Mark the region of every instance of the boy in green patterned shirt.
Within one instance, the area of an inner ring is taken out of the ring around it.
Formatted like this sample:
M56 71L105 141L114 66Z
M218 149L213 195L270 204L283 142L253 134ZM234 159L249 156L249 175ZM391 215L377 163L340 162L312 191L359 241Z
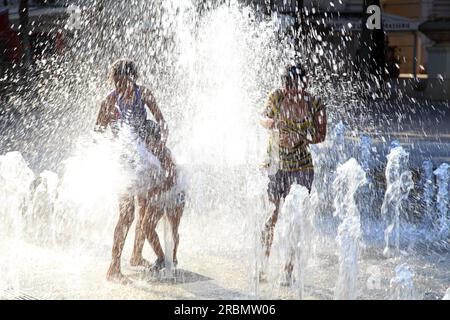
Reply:
M314 170L309 145L323 142L326 135L326 110L320 99L311 95L306 91L307 85L306 73L298 63L297 65L287 67L283 77L284 88L276 90L270 94L262 115L261 124L270 131L270 137L268 149L269 160L264 166L268 169L269 179L268 190L269 200L275 204L275 210L265 224L262 236L262 240L265 251L265 257L269 257L272 243L274 230L278 217L281 199L285 198L289 193L291 185L295 183L305 186L310 192L314 176ZM287 282L291 283L291 276L293 268L292 260L288 262L285 268Z

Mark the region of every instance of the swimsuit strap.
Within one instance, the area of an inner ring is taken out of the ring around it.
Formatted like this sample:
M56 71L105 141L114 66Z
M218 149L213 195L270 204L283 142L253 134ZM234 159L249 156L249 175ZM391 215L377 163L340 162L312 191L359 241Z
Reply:
M142 101L142 96L140 88L136 85L135 86L135 90L134 99L130 107L127 108L127 106L124 101L123 96L119 96L116 91L116 90L113 91L113 95L115 96L117 103L118 110L120 114L120 118L124 118L130 110L134 113L134 112L139 111L136 109L144 109ZM143 110L138 110L141 111Z
M135 112L139 112L142 117L143 115L146 120L147 118L147 112L145 108L145 103L143 99L142 100L142 95L141 88L138 86L136 86L136 90L135 94L136 98L136 105L134 105L135 111Z
M132 102L126 105L122 95L121 97L116 91L112 94L116 97L116 108L117 114L115 126L118 132L124 123L129 126L133 131L137 133L141 130L147 119L147 113L144 102L142 99L142 91L139 86L135 85L134 90L134 98Z
M141 91L139 87L139 86L136 85L135 92L136 103L137 102L142 102Z

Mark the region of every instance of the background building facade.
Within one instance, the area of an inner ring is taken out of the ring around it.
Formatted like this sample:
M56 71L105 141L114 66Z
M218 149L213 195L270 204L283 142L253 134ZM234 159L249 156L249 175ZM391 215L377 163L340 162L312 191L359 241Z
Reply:
M428 67L428 57L427 48L432 47L435 43L419 30L419 25L427 21L438 19L450 19L450 0L380 0L383 16L383 25L386 33L387 55L396 59L400 68L399 77L409 77L426 75ZM343 0L339 1L319 0L254 0L249 1L261 8L267 8L268 12L275 10L287 14L295 15L298 5L302 5L310 12L313 7L319 12L332 14L330 24L340 33L339 27L350 22L358 23L358 19L362 16L364 0ZM358 46L360 28L354 28L349 31L354 41L354 46ZM357 49L353 47L348 50L354 53Z

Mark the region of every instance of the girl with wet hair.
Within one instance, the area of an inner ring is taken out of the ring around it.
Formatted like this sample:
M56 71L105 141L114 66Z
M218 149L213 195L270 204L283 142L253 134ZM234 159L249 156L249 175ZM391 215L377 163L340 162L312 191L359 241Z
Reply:
M145 182L151 180L141 177L151 175L150 168L144 168L137 172L138 180L138 186L133 186L128 193L121 196L119 204L119 219L115 228L112 253L112 260L107 275L107 279L126 283L130 282L121 272L121 256L128 231L134 219L134 200L137 196L139 207L139 218L136 227L136 239L131 262L132 266L151 266L142 256L142 249L145 239L148 239L158 257L155 264L159 269L164 263L164 256L154 228L155 220L155 215L159 215L161 205L173 211L168 217L172 227L175 244L178 244L178 226L184 205L175 189L177 180L177 170L169 151L165 144L168 133L163 116L150 90L136 83L138 76L138 70L135 62L129 59L119 59L110 66L110 78L114 84L115 88L103 101L96 121L96 131L104 132L108 126L116 137L123 131L137 141L136 145L143 146L144 150L139 146L139 153L145 161L151 155L155 156L159 162L163 174L159 173L162 182L152 187ZM148 119L147 109L151 112L156 122ZM166 200L163 204L156 202L156 198L162 198ZM128 166L137 171L131 161ZM176 246L173 258L176 260Z
M137 81L138 77L138 70L136 65L133 60L125 59L118 59L111 65L110 72L110 79L115 82L115 79L117 79L121 77L127 77L133 80L133 81Z

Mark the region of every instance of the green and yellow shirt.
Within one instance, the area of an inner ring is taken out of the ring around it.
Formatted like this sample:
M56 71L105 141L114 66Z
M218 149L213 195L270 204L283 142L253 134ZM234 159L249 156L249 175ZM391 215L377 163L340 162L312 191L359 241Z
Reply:
M313 167L312 157L309 149L308 143L302 140L299 144L291 148L282 148L274 135L271 135L268 146L269 162L277 161L273 157L274 152L278 153L278 165L280 170L285 171L300 171L314 168ZM301 120L295 120L285 119L286 125L282 130L286 133L295 133L306 138L310 138L316 136L316 127L313 121L319 113L325 108L320 98L309 96L305 96L305 100L309 109L308 116ZM274 119L279 119L282 105L285 97L283 90L279 89L270 94L264 111L264 116ZM268 163L267 166L270 166L274 163Z

